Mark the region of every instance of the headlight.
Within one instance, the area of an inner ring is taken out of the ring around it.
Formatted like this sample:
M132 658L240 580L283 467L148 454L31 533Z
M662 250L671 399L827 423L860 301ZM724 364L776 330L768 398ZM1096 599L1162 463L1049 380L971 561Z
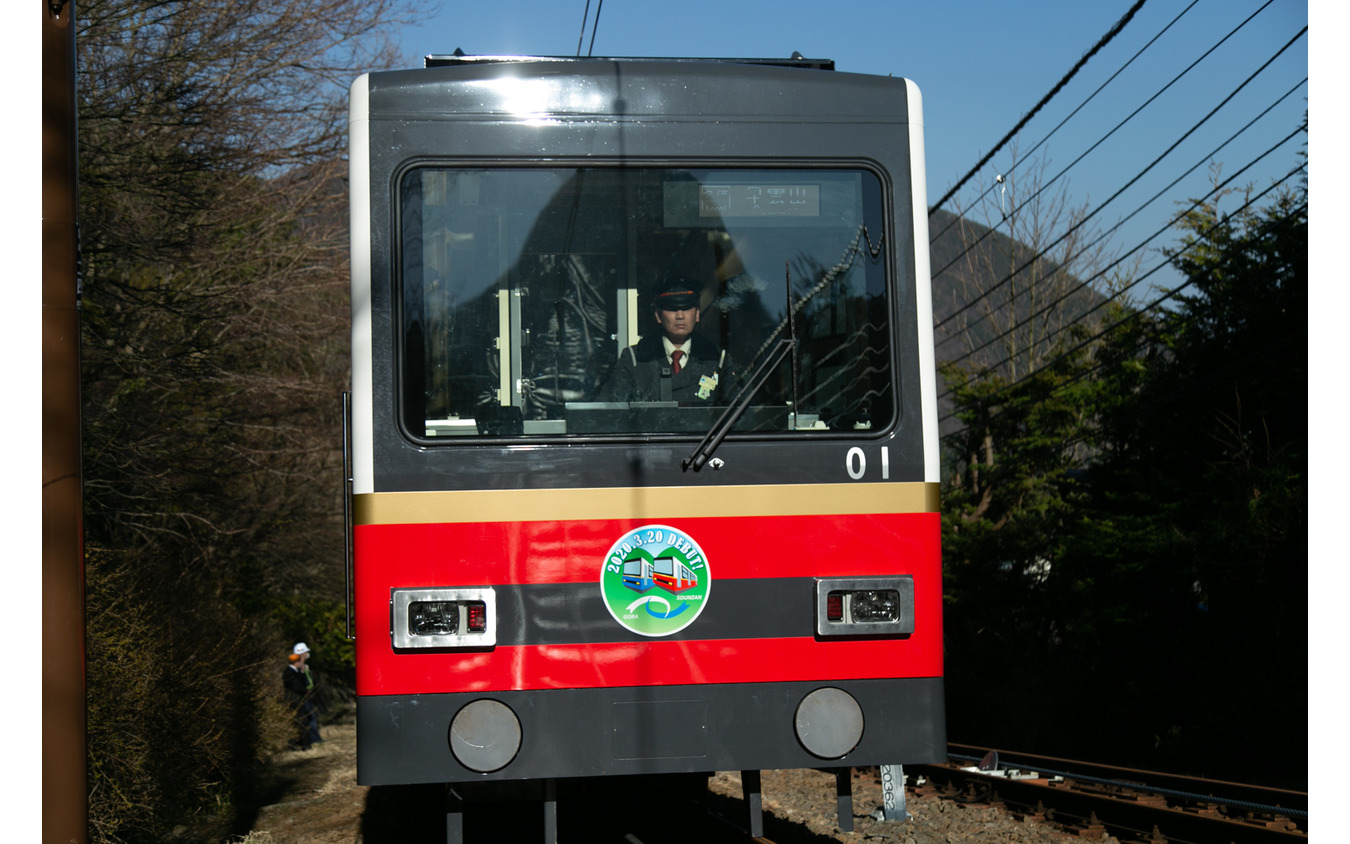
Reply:
M391 594L391 631L394 648L482 648L495 646L495 591L490 587L441 589L394 589Z
M914 588L911 574L879 578L824 578L816 580L816 633L820 636L894 636L911 634L914 628Z

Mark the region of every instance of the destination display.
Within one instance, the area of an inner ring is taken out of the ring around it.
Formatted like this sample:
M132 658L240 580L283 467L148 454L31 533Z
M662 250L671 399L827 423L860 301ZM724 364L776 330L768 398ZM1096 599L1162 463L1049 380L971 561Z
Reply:
M700 218L773 217L817 217L820 213L820 186L816 184L785 185L781 184L702 184L699 188L699 214Z

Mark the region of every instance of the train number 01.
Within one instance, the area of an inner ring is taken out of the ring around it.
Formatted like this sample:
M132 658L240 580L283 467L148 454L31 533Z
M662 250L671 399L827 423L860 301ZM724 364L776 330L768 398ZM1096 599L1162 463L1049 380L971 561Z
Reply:
M855 446L848 450L845 460L845 467L848 474L854 481L863 479L867 471L867 456L863 449ZM881 446L880 451L881 480L889 480L889 452L887 446Z

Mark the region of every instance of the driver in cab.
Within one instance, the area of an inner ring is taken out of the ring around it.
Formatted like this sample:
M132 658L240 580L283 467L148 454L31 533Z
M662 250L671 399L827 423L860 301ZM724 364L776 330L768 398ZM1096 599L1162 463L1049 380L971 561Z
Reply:
M698 287L685 278L668 278L653 300L653 316L661 331L646 333L638 343L622 351L599 395L600 401L639 402L673 401L683 404L725 404L730 383L736 376L735 367L725 350L720 350L711 342L693 333L700 316Z

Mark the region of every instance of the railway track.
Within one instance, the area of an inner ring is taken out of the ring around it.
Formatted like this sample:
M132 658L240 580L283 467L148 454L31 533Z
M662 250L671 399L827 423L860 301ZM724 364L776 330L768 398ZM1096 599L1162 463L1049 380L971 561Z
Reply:
M948 746L952 761L945 765L910 766L905 769L913 784L921 776L934 794L963 804L996 806L1023 817L1049 821L1084 838L1116 837L1124 844L1207 844L1214 841L1235 844L1294 844L1308 840L1307 793L1132 769L955 744Z
M883 822L877 816L882 797L876 768L853 771L850 803L841 808L832 770L763 772L762 825L755 831L740 777L717 775L722 787L673 792L659 789L641 800L618 799L608 788L559 795L554 835L545 831L537 795L514 803L482 805L466 818L465 841L583 844L820 844L827 842L913 837L916 841L963 841L977 834L994 835L994 840L1052 841L1066 833L1089 841L1111 835L1123 844L1244 844L1266 842L1307 844L1307 794L1001 751L993 770L974 770L990 751L972 746L950 745L948 765L905 766L911 821ZM374 790L367 804L363 839L373 844L430 839L444 828L441 786Z

